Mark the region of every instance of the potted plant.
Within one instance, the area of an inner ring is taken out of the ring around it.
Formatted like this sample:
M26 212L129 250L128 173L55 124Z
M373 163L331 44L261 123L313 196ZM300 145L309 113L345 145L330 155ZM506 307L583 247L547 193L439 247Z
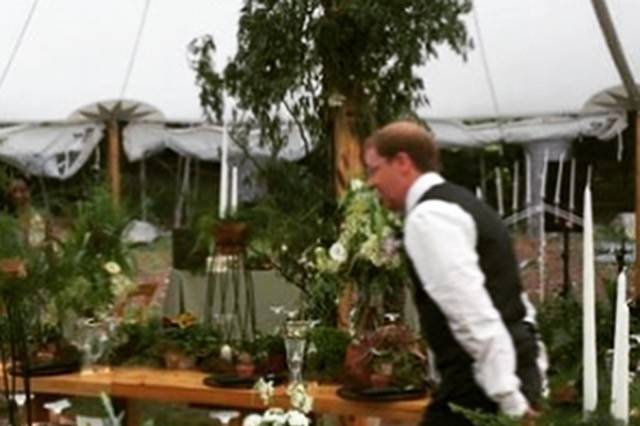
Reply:
M404 325L393 324L381 327L355 339L347 348L345 362L345 383L355 389L383 387L394 387L402 389L409 387L416 388L424 388L426 384L425 372L426 361L426 353L423 342L418 338Z
M160 349L165 363L165 367L171 369L191 369L195 367L198 360L208 355L215 350L218 344L218 337L214 330L199 323L193 315L189 313L183 313L175 317L171 318L167 317L163 318L163 326L160 332Z

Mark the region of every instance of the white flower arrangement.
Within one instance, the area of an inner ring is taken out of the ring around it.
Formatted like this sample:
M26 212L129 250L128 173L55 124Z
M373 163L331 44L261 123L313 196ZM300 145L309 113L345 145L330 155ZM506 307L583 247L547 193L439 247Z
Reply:
M291 408L285 411L284 409L275 407L268 408L262 415L256 414L252 414L246 417L243 422L243 426L308 426L312 423L307 415L312 410L313 402L313 398L309 395L305 386L303 383L293 383L287 389L287 395L289 395ZM254 387L265 405L269 405L274 393L273 382L260 378Z
M396 299L392 296L405 293L397 290L407 281L407 272L399 237L401 226L400 217L382 206L377 194L360 180L352 180L339 208L341 219L338 237L327 247L319 242L307 249L299 259L299 264L304 267L309 277L320 283L335 282L339 285L352 284L357 292L357 301L351 313L350 322L358 329L363 323L359 319L373 318L376 323L382 323L383 305L386 300ZM374 318L370 315L363 316L362 307L376 305Z
M328 250L321 246L315 247L313 251L313 261L309 262L308 256L303 256L303 263L308 266L314 267L321 273L350 273L357 263L363 263L387 270L399 269L403 265L400 250L401 243L396 238L396 232L400 227L400 220L398 216L382 207L376 194L359 180L351 180L350 188L341 205L344 216L338 240L334 242Z

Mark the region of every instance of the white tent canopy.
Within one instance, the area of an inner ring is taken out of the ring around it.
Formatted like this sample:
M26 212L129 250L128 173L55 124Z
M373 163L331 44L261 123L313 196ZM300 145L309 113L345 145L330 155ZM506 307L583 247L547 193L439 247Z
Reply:
M112 0L100 2L81 0L3 0L0 4L0 123L68 123L86 119L78 111L92 111L98 103L125 101L126 105L140 105L140 110L151 111L139 121L201 123L203 118L193 71L188 64L187 45L195 37L211 33L217 45L216 64L219 70L235 52L237 23L243 0ZM620 94L621 81L601 32L591 2L584 0L475 0L473 12L465 17L475 48L470 51L466 62L445 46L440 47L438 56L417 71L424 77L430 104L418 113L431 121L440 142L450 146L472 146L496 140L520 143L549 139L592 135L607 139L627 126L624 114L601 110L589 99L608 100L607 91L615 87ZM207 129L178 132L154 126L154 131L143 136L140 126L125 132L126 150L132 160L144 157L142 145L152 143L151 152L167 147L209 161L217 159L218 134ZM606 0L625 54L633 72L640 70L640 26L635 22L640 14L640 1ZM59 148L62 140L56 127L49 133L31 133L24 140L37 137L43 147L43 137ZM463 119L495 119L493 123L476 126L464 125ZM199 137L199 149L186 148L178 142ZM290 147L299 147L299 135L292 134ZM15 140L19 128L5 131ZM287 153L293 158L299 154Z
M109 99L129 99L141 101L158 109L167 121L198 122L202 116L194 83L195 75L188 65L186 47L193 38L206 33L212 34L218 47L216 62L221 67L236 49L235 33L242 0L111 0L107 2L89 2L82 0L4 0L0 5L0 79L0 122L49 121L66 121L72 113L83 106ZM591 3L585 0L474 0L474 12L465 18L476 47L469 52L467 63L443 45L438 57L419 71L424 77L431 106L421 111L423 116L444 119L484 117L529 117L553 114L580 113L591 96L621 83L600 30ZM640 28L637 24L640 2L625 0L606 0L632 71L640 70Z
M0 122L49 121L67 121L72 113L84 106L106 100L119 99L137 100L157 108L168 121L198 122L202 119L194 73L188 65L187 45L193 39L204 34L212 34L218 47L217 62L222 66L235 50L235 36L241 0L120 0L98 1L70 0L3 0L0 4L0 78L9 63L6 76L0 87Z

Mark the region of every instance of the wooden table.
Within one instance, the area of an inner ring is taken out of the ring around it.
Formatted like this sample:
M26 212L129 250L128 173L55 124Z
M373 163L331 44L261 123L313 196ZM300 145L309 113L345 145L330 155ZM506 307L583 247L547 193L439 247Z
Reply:
M137 403L142 400L167 401L200 404L217 407L236 408L240 410L262 412L265 408L256 391L249 389L214 388L205 386L202 382L206 374L197 371L161 370L137 367L127 367L86 375L77 373L55 376L33 378L31 382L32 391L37 394L96 396L103 392L114 398L125 400L128 425L135 425L139 421ZM362 418L377 417L417 423L428 402L427 398L410 401L388 402L360 402L344 400L336 394L338 385L319 385L309 384L309 392L314 397L313 411L318 414L329 413L351 418L358 424ZM276 388L272 406L287 407L289 399L285 392L285 388L281 386Z

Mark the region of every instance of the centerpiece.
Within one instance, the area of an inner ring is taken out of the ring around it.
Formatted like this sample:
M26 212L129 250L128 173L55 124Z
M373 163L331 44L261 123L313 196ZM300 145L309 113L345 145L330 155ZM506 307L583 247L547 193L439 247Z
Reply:
M398 237L401 225L399 217L382 206L376 193L359 180L352 180L348 190L339 206L339 214L342 219L337 240L328 248L322 245L313 246L304 253L301 261L317 280L335 280L339 283L342 295L338 309L338 324L343 328L348 328L351 334L360 334L384 324L384 315L390 312L396 314L403 312L407 279L407 270Z

